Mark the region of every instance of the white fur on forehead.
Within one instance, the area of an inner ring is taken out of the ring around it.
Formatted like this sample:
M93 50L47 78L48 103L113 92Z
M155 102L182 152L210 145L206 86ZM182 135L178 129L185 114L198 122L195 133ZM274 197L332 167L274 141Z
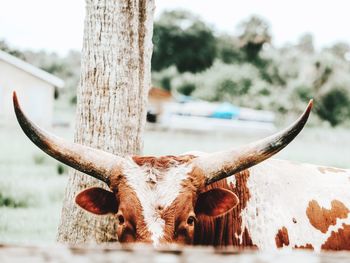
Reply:
M130 159L124 169L124 174L129 185L135 192L139 200L142 207L144 219L149 231L150 231L152 240L154 245L158 245L160 240L164 234L165 221L161 217L157 209L161 207L164 209L170 206L179 194L181 191L183 181L187 178L189 173L192 169L192 166L186 163L184 164L177 164L164 171L160 172L159 170L148 165L140 166Z

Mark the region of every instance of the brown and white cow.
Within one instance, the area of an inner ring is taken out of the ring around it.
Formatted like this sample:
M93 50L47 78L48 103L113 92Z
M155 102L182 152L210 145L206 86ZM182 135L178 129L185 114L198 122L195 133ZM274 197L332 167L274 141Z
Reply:
M266 249L286 247L291 248L334 249L350 249L350 171L340 169L303 164L271 159L261 162L278 152L294 139L304 126L308 118L312 105L311 101L306 110L297 121L285 130L267 138L240 148L211 154L197 153L174 156L149 157L135 156L124 158L85 146L65 141L42 130L25 117L14 94L14 107L18 121L26 135L41 149L58 160L107 184L110 191L95 187L87 189L77 195L76 203L84 209L98 215L111 213L115 214L118 225L116 233L121 242L145 242L157 245L167 243L255 247Z

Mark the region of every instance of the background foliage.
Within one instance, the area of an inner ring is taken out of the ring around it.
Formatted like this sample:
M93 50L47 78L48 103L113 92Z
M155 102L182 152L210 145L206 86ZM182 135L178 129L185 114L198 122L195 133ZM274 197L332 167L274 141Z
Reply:
M260 17L254 16L246 19L239 24L234 35L217 32L198 17L186 11L178 10L163 13L155 23L153 40L154 48L152 59L152 69L153 85L195 98L213 101L227 101L237 105L260 109L272 110L281 114L296 114L304 108L307 101L311 98L315 98L315 112L318 117L317 122L327 123L332 126L343 125L350 125L350 46L346 43L336 43L332 46L317 50L314 46L312 34L304 34L298 41L281 47L274 47L270 25ZM75 92L79 79L80 53L73 50L63 57L53 53L16 50L8 46L5 41L1 41L0 48L64 79L67 89L60 95L62 100L73 105L76 101Z
M315 112L318 117L318 122L326 122L332 126L343 125L349 125L350 115L350 69L349 54L350 48L347 43L336 43L332 46L319 50L315 49L312 35L308 34L301 36L298 42L281 47L274 47L269 24L261 18L256 16L251 17L241 23L238 27L235 35L221 34L214 31L202 21L192 16L187 24L202 24L201 28L212 32L207 42L199 32L192 34L194 41L203 44L196 48L183 47L178 43L176 37L171 40L171 45L177 45L181 46L176 53L176 57L182 58L184 54L189 61L193 56L206 54L212 63L195 63L196 67L184 69L179 67L175 61L168 61L174 54L169 57L165 56L158 58L159 50L168 48L168 38L158 33L158 27L162 26L162 31L173 32L173 28L177 28L176 35L187 35L187 29L182 29L183 20L173 20L172 17L191 17L181 11L174 11L162 15L155 25L155 51L153 63L153 84L175 92L201 99L212 101L227 101L242 106L276 111L282 114L300 112L311 98L315 98ZM157 64L156 60L163 60L163 65ZM170 25L162 22L171 20ZM205 45L210 42L210 48ZM191 29L196 31L196 26ZM214 49L213 42L212 36L214 36Z

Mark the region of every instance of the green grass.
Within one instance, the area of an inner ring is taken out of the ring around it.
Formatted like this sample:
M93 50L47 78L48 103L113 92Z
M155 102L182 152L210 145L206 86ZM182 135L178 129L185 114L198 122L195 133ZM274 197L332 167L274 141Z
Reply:
M345 129L330 129L313 128L303 130L301 134L288 146L273 158L287 159L302 162L346 168L350 168L350 131ZM150 155L154 154L158 155L175 154L180 154L189 151L197 150L207 152L212 152L239 146L249 143L266 136L252 133L246 134L232 133L234 134L222 133L204 133L200 134L192 133L164 132L148 131L145 136L145 140L144 153Z
M18 208L14 209L5 207L0 207L0 242L4 243L21 244L45 244L52 243L55 241L57 225L58 225L59 221L61 205L56 203L49 206L38 207Z
M0 143L1 147L0 154L0 242L15 243L41 243L54 242L56 234L56 230L59 218L63 195L67 179L67 174L62 175L58 175L57 170L57 162L45 154L30 142L16 125L8 129L0 128ZM69 138L69 131L58 130L54 132Z
M38 149L27 139L19 128L16 126L9 129L0 128L0 143L1 147L0 154L0 242L15 243L51 243L55 242L56 231L59 220L64 190L68 176L65 169L63 174L58 173L58 163ZM301 135L276 157L299 161L341 167L350 167L350 131L343 129L321 129L314 128L303 131ZM211 152L241 145L255 140L262 137L262 135L232 133L223 133L193 133L146 131L145 140L144 154L151 155L179 154L188 151L197 150ZM55 129L53 132L72 141L73 133L72 129Z

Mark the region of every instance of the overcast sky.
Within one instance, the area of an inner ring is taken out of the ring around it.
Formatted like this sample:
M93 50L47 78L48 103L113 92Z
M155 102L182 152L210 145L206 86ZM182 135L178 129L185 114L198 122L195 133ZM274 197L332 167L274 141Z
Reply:
M185 8L197 14L219 32L224 31L234 34L237 24L253 14L260 15L270 23L274 45L282 45L288 42L295 42L304 33L309 32L313 34L317 47L328 46L337 41L344 41L350 43L350 1L344 0L248 0L241 1L226 0L156 0L156 17L163 11L178 8ZM84 11L85 7L84 0L0 0L0 39L4 39L14 47L38 50L42 49L64 53L70 49L81 49L82 42Z

